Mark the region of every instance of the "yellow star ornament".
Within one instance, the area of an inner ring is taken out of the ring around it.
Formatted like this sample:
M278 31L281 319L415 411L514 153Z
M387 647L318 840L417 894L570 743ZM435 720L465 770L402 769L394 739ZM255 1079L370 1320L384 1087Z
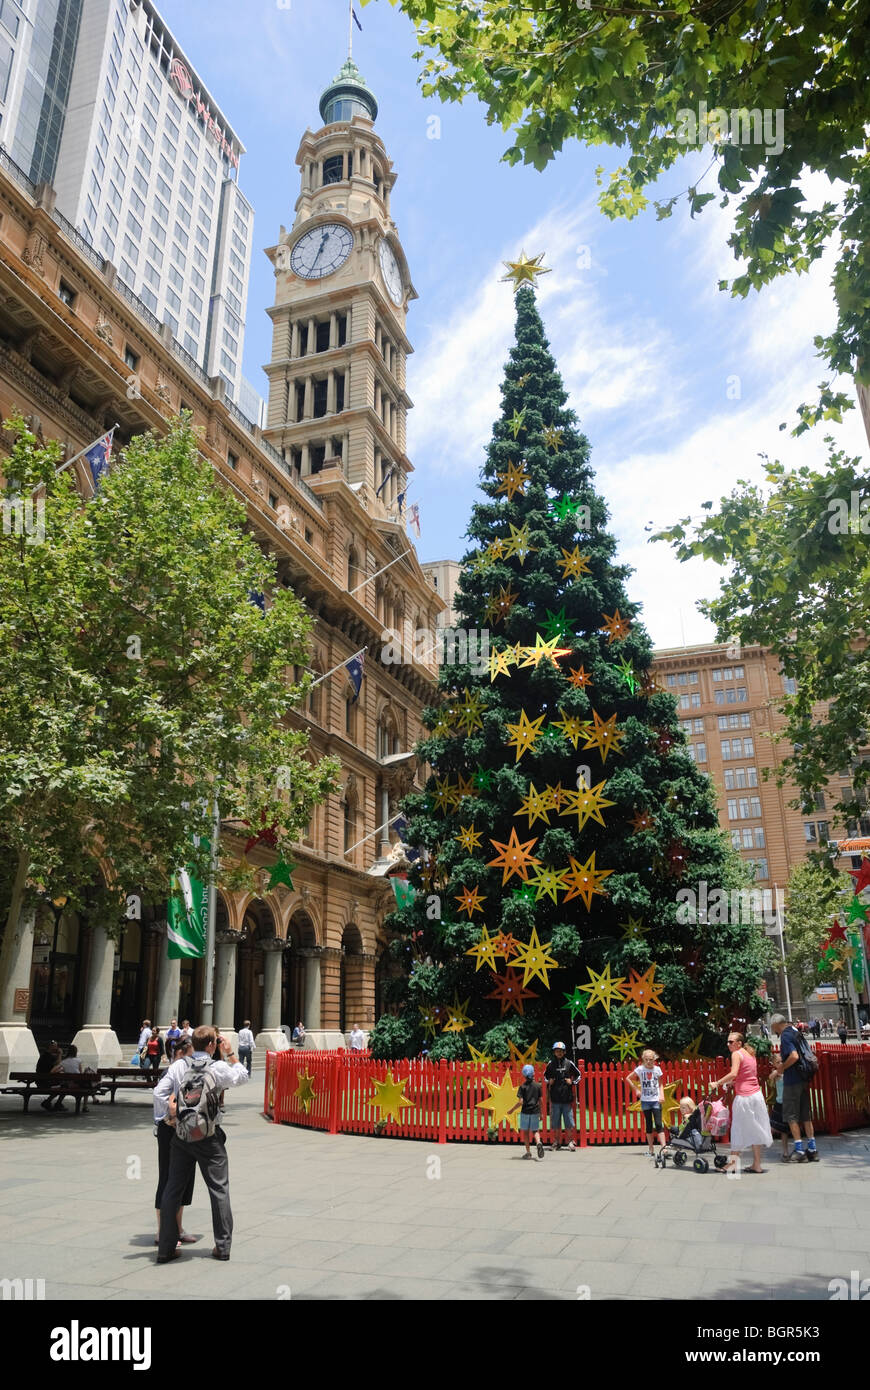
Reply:
M560 452L564 434L564 430L552 425L543 427L542 435L546 448L551 449L555 453Z
M419 1010L421 1017L421 1023L424 1032L424 1036L434 1038L436 1034L436 1030L440 1023L442 1010L439 1006L427 1006L419 1005Z
M514 967L523 969L523 988L531 979L539 978L549 990L548 971L561 967L549 951L550 942L541 943L538 937L537 929L533 927L529 944L520 944L513 962Z
M551 727L558 729L562 732L566 739L570 741L576 750L580 736L589 737L589 721L566 714L563 709L559 707L560 720L551 720Z
M603 780L591 788L581 788L577 790L565 789L563 793L563 801L567 803L560 812L561 816L578 815L578 831L582 830L588 820L592 819L603 825L606 825L600 810L604 807L612 806L616 803L603 797L603 790L607 782Z
M564 876L565 871L542 867L528 879L529 884L535 888L535 902L546 896L550 897L554 903L558 903L557 891L565 889Z
M489 1092L489 1098L476 1104L476 1108L490 1112L491 1118L490 1123L495 1126L506 1120L512 1129L516 1130L518 1125L519 1111L510 1112L517 1102L516 1086L508 1069L498 1083L487 1077L482 1078Z
M630 1032L623 1030L618 1034L610 1036L615 1045L608 1050L612 1052L618 1052L620 1061L637 1057L640 1044L637 1031Z
M483 966L490 968L493 972L497 972L496 955L496 941L490 937L487 927L483 926L481 930L481 934L474 946L464 952L465 954L475 958L475 973Z
M497 493L506 493L508 500L512 500L515 493L524 495L526 484L531 480L522 463L518 464L511 462L505 472L496 474L500 484L496 490Z
M520 258L514 262L503 262L508 274L501 278L501 282L511 282L515 291L527 283L535 287L539 276L546 273L552 273L550 268L542 266L544 252L533 258L529 258L523 248Z
M499 674L510 676L510 665L515 662L514 650L511 646L502 651L491 648L489 670L491 684Z
M454 837L469 854L473 853L475 849L481 848L481 832L477 832L473 824L470 826L461 826L459 834Z
M675 1094L680 1082L663 1084L664 1098L662 1105L662 1115L665 1124L669 1126L678 1123L679 1113L679 1101ZM642 1101L639 1100L629 1105L629 1112L640 1113ZM677 1117L677 1122L670 1119L675 1113Z
M595 863L595 850L582 866L573 856L569 857L570 868L564 871L567 891L563 903L569 901L578 896L582 897L587 911L591 911L593 894L608 896L607 891L600 886L604 879L611 874L612 870L597 869Z
M473 1022L466 1012L470 1002L470 997L460 1004L458 1000L458 995L454 995L454 1004L446 1009L447 1018L442 1031L460 1033L466 1029L473 1026Z
M588 561L590 557L580 554L579 546L575 546L572 553L561 547L563 559L560 563L563 569L562 579L570 578L577 580L584 574L590 574Z
M470 1056L472 1061L484 1065L493 1063L494 1059L488 1054L475 1048L469 1041L467 1044Z
M552 793L550 787L546 788L544 792L539 794L536 790L533 783L530 783L528 794L521 804L517 812L517 816L524 815L528 818L528 824L531 829L537 819L541 819L549 826L549 811L552 807Z
M380 1111L380 1119L393 1118L397 1123L401 1123L401 1108L412 1107L414 1103L403 1095L408 1078L398 1082L393 1081L392 1071L388 1071L386 1078L382 1083L373 1079L374 1095L369 1098L370 1104Z
M587 967L590 983L579 987L589 995L587 1008L600 1003L609 1017L613 1003L624 1001L623 986L625 982L623 976L616 979L612 977L609 961L602 972L597 973L591 967Z
M534 721L530 721L523 708L520 714L520 720L516 723L506 723L506 727L511 736L507 742L516 749L516 763L528 751L534 748L546 716L542 715Z
M526 1064L530 1064L534 1065L538 1059L537 1055L538 1039L535 1039L525 1052L521 1052L512 1040L508 1041L510 1060L515 1067L520 1068Z
M605 763L608 755L611 751L617 753L621 751L620 744L625 735L625 731L618 731L616 727L616 713L607 720L603 722L597 712L593 710L593 731L587 731L587 740L583 749L598 748L602 763Z
M527 522L520 529L509 523L510 537L505 543L504 550L505 559L515 554L522 565L526 557L536 549L530 545L530 530Z
M309 1112L311 1104L316 1095L313 1083L314 1079L309 1073L305 1072L298 1075L295 1097L306 1114Z

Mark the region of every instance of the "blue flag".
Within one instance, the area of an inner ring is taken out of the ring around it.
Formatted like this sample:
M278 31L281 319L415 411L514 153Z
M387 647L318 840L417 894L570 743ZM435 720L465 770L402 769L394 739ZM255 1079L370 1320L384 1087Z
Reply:
M345 665L346 672L354 690L353 703L359 698L364 671L365 652L364 651L357 654L348 661Z
M251 603L261 609L261 611L265 614L266 609L265 604L265 596L263 593L255 591L249 591L249 599Z
M402 515L404 508L404 503L406 495L406 490L397 495L397 502L398 506L399 514Z
M362 32L363 27L356 13L355 9L352 8L352 13L353 19L358 29Z
M99 491L100 482L104 474L108 472L111 457L114 429L98 440L83 452L89 464L95 492Z

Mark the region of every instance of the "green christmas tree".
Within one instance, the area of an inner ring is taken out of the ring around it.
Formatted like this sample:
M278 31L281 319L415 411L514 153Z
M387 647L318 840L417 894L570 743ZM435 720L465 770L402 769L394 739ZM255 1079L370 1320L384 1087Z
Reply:
M580 432L542 328L532 284L541 267L523 256L507 277L523 283L516 293L516 336L502 386L502 408L480 477L484 500L474 504L455 607L466 630L490 631L489 661L482 670L473 639L467 663L441 666L442 705L426 711L427 736L417 750L434 769L423 793L406 798L407 842L422 851L391 922L405 975L392 986L400 1017L384 1017L374 1031L373 1048L384 1056L417 1051L427 1035L432 1057L506 1056L510 1042L522 1052L537 1038L542 1056L577 1025L591 1029L591 1056L627 1058L647 1044L672 1055L715 1054L732 1019L756 1018L763 1008L755 993L769 953L761 927L752 922L707 924L676 897L681 888L732 889L746 884L746 872L719 829L712 787L687 754L672 696L656 686L651 671L652 645L623 586L631 570L618 564L605 504L594 488L587 440Z

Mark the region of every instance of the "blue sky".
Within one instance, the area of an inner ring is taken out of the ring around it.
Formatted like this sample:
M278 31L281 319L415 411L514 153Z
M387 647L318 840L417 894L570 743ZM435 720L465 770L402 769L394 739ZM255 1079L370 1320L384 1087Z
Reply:
M499 162L510 136L487 126L480 104L447 105L420 96L413 27L385 0L358 9L364 32L354 31L354 56L380 104L377 128L399 173L391 205L419 297L410 307L407 332L416 349L408 365L408 389L415 405L408 422L408 453L415 466L410 497L421 506L420 559L459 558L485 446L499 409L499 384L514 328L511 288L498 282L504 258L543 251L554 272L541 282L539 308L573 405L592 446L592 460L624 561L636 567L629 588L658 647L706 641L713 631L696 609L696 599L716 593L718 570L697 560L681 567L664 544L649 545L646 524L665 525L729 491L738 478L759 478L761 453L795 464L821 462L823 440L812 432L795 442L777 428L824 376L811 339L834 324L827 262L741 302L716 291L717 280L733 273L728 216L711 203L693 223L680 205L671 220L657 223L652 209L629 223L611 223L596 210L595 166L616 167L619 151L569 146L544 173ZM270 356L274 272L260 249L276 242L280 225L291 226L299 184L295 156L305 126L319 127L318 99L347 56L347 3L340 0L160 0L159 10L247 147L239 183L256 210L254 251L245 348L245 375L266 394L262 365ZM677 193L710 161L692 153L663 180L655 196ZM856 410L838 432L849 452L867 456L866 438ZM810 181L805 187L811 202L825 196L825 185Z

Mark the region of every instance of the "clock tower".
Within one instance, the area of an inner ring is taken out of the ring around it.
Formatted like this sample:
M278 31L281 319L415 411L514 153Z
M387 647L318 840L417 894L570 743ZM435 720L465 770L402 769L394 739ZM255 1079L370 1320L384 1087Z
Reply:
M310 484L321 473L342 477L372 516L400 522L402 499L412 467L406 455L406 415L411 402L405 391L406 359L412 349L405 332L407 306L416 296L389 204L396 175L385 147L374 128L379 106L351 57L319 100L322 128L304 133L296 158L301 173L293 227L282 228L278 244L267 251L276 275L272 359L266 370L270 383L266 435L295 473Z

